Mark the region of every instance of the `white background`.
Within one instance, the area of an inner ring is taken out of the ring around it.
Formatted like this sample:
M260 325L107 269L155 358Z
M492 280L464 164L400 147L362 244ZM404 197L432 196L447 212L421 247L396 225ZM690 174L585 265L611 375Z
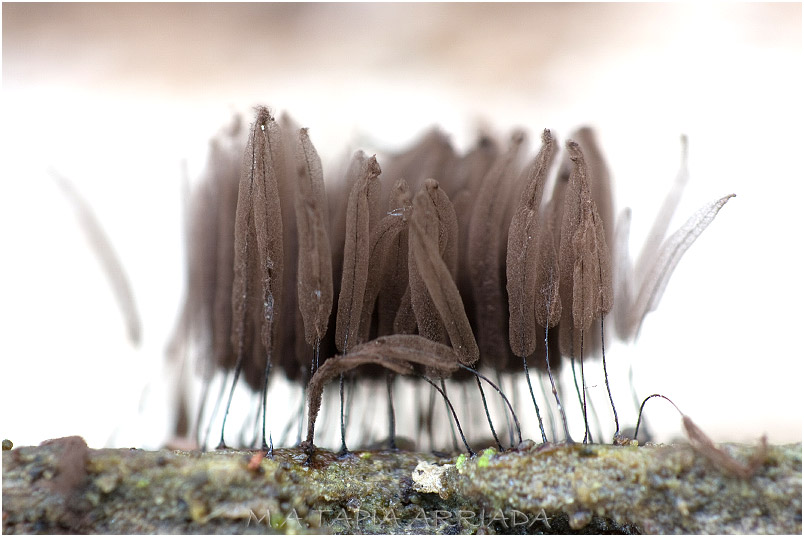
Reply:
M775 442L801 441L801 324L802 140L802 25L800 4L701 4L657 5L332 5L3 5L2 177L0 181L0 345L3 436L22 446L73 433L83 435L92 447L115 445L158 446L168 433L170 380L163 350L177 317L183 287L182 176L196 179L203 168L208 140L237 113L261 102L287 112L309 129L329 171L340 169L340 158L353 148L401 148L432 124L439 125L465 148L480 124L501 134L518 125L528 129L533 141L545 126L564 139L580 124L596 126L615 181L617 208L633 207L631 252L635 254L678 167L680 133L689 134L691 178L672 229L703 204L730 192L738 193L679 264L658 311L648 317L636 346L611 348L608 357L623 414L632 413L626 378L630 362L639 394L665 393L717 440L755 441L764 432ZM107 282L69 206L48 174L50 168L70 178L93 206L130 276L143 324L143 345L132 348ZM650 420L665 439L682 434L677 414L655 401Z

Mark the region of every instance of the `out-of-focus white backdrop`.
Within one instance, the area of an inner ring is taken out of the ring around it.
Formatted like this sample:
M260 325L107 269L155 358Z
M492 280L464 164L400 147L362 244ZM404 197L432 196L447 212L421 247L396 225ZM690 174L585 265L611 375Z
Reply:
M802 16L800 4L676 4L236 4L3 4L3 55L0 307L2 434L20 446L70 434L82 434L92 447L115 445L158 446L168 434L171 407L164 349L179 312L183 289L182 177L197 179L203 168L209 139L236 114L262 102L290 114L309 130L328 171L340 169L340 158L356 148L399 149L432 125L440 125L461 148L470 144L480 124L503 134L517 125L529 129L533 146L545 126L563 139L583 123L596 127L615 181L617 209L633 208L631 252L635 254L678 168L680 133L689 135L691 177L672 230L703 204L731 192L738 193L679 264L658 311L648 317L636 346L611 346L607 355L622 414L633 415L626 375L631 363L639 395L665 393L717 440L753 441L765 432L775 442L801 441L801 287L802 121ZM131 347L111 291L70 207L48 173L52 169L71 179L95 210L129 274L143 323L142 346ZM652 424L664 439L682 434L677 414L657 401L649 412ZM607 407L599 404L598 413L608 421Z

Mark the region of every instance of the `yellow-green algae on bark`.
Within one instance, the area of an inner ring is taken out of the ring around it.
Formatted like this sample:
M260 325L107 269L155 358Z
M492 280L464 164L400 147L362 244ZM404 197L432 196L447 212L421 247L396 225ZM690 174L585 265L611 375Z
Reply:
M298 449L277 449L272 460L248 451L193 452L113 449L89 450L80 438L73 437L3 452L3 504L2 523L3 533L48 533L71 532L108 533L500 533L801 533L801 444L769 447L763 466L749 480L729 475L688 446L615 446L603 445L539 446L527 442L516 451L500 453L490 449L473 456L444 457L410 452L363 451L341 458L328 451L318 451L308 466L306 454ZM722 447L738 460L748 460L755 447L729 444Z

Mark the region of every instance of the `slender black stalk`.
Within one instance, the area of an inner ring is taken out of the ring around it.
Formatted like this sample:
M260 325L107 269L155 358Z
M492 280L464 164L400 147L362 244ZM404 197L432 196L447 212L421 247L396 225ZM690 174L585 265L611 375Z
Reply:
M341 436L342 444L340 452L341 455L348 453L348 449L346 445L345 439L346 429L345 410L344 391L344 376L341 372L339 382L340 412L340 420Z
M244 342L245 320L246 315L244 306L238 322L239 323L237 347L237 358L235 368L234 376L228 399L221 429L221 435L219 444L216 449L226 449L224 438L225 428L233 397L233 394L241 373L244 357ZM248 259L249 245L248 234L244 234L242 249L245 261ZM243 283L242 292L243 297L248 296L249 291L248 282L248 278L245 278ZM237 237L238 232L236 229L235 240L236 245L238 241ZM252 154L252 174L253 172L253 152ZM247 261L243 264L248 267ZM251 213L253 208L249 208ZM237 262L237 256L234 261ZM250 189L248 194L251 195Z
M451 404L446 398L446 386L445 381L442 377L440 380L441 388L441 392L444 396L446 405L448 406L447 411L448 420L450 421L450 430L452 435L453 445L454 450L457 451L459 450L455 428L455 424L452 422L450 412ZM454 416L454 409L452 413Z
M429 378L423 375L418 375L432 386L441 394L444 399L449 411L450 411L466 449L470 456L475 456L476 454L471 448L467 442L454 409L445 392L440 388Z
M583 412L583 400L581 394L580 389L577 378L576 369L576 364L574 352L574 342L573 342L571 351L571 366L573 377L574 384L578 400Z
M636 425L634 435L634 440L636 440L638 435L640 425L643 411L645 405L648 400L654 397L659 397L664 399L671 403L682 416L684 415L671 399L665 396L660 394L652 394L644 399L640 407L637 424Z
M484 408L488 423L494 439L497 444L500 451L504 450L501 444L493 425L486 399L479 377L475 376L478 388L480 392Z
M467 383L460 383L461 389L461 394L463 411L464 415L469 416L473 415L471 401L468 395Z
M269 446L267 441L266 428L267 401L267 389L271 371L272 369L272 364L271 357L269 352L264 374L262 394L262 451L268 451L269 457L273 458L273 444L271 439L270 446Z
M345 404L344 395L344 374L341 372L339 379L340 414L341 437L342 443L340 454L343 455L349 452L345 441L346 429ZM346 355L348 351L349 335L348 327L344 335L343 355Z
M547 413L548 421L554 443L556 440L556 426L554 417L553 413L548 404L547 407ZM544 377L540 376L539 386L543 397L546 403L549 400L545 386L544 381Z
M634 404L634 408L639 412L640 405L640 401L635 388L633 378L633 364L629 364L629 369L628 376L632 399ZM643 428L645 431L644 435L646 439L650 439L651 435L648 424L646 419L644 422L644 426Z
M520 424L516 415L510 402L500 388L485 376L474 369L458 362L458 366L472 373L477 377L485 381L496 390L498 394L502 397L511 413L514 420L520 445L522 442L522 437Z
M583 393L583 399L582 403L585 428L585 433L583 443L589 443L593 442L590 431L588 421L587 400L586 402L587 387L585 381L583 362L584 340L584 331L581 329L580 353L580 357L581 385Z
M426 429L429 440L430 448L431 452L435 447L433 426L435 407L435 391L430 390L426 417Z
M234 372L234 376L228 398L221 429L221 434L219 443L216 449L226 449L226 445L224 439L225 427L233 397L234 390L238 382L242 367L243 356L242 352L239 353Z
M551 369L549 357L549 346L548 341L549 331L549 327L546 326L544 339L546 364L553 394L555 398L562 421L566 443L573 443L568 428L566 413L562 405L561 401ZM550 302L548 295L553 286L553 273L551 268L550 273L549 287L543 291L546 299L547 314L546 319L550 319ZM573 377L575 373L574 370L574 361L573 364ZM577 390L577 381L576 388Z
M416 445L423 445L423 435L427 432L426 409L424 398L419 395L421 385L418 383L414 383L413 390L415 400L416 414ZM434 393L431 389L426 392L432 394Z
M605 382L609 398L612 408L614 416L615 422L615 426L616 430L614 435L616 438L619 434L619 422L618 417L610 388L606 366L605 347L603 328L603 317L601 317L601 341L602 359L604 372Z
M392 391L393 383L395 376L394 374L390 372L386 374L386 383L388 399L389 436L389 449L393 450L397 449L395 438L396 425Z
M507 407L504 403L504 401L500 400L502 412L505 417L506 421L506 427L508 431L509 442L512 447L514 446L514 432L510 417L508 412ZM503 379L501 371L497 370L496 374L496 378L498 386L501 387L503 386ZM514 407L516 402L514 401Z
M526 360L526 357L522 357L523 365L526 375L527 382L532 400L537 414L540 429L543 440L543 444L547 442L546 435L544 429L543 421L541 417L538 405L536 401L532 386L531 380L528 372L528 368Z
M212 424L216 416L225 393L225 388L228 383L229 371L227 370L224 375L224 377L221 382L220 390L218 395L206 428L203 441L200 446L202 451L206 451L206 446L208 442Z

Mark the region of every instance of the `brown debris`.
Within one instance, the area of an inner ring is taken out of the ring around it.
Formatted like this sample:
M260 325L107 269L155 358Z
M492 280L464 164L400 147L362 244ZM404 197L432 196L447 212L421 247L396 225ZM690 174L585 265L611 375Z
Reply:
M768 449L767 438L762 436L760 443L747 463L742 462L734 458L721 448L717 447L714 443L688 416L684 415L682 419L683 426L691 445L695 451L706 457L717 467L726 473L732 474L744 479L748 479L753 476L766 460Z
M89 449L84 439L78 436L71 436L42 442L39 446L58 446L60 450L55 475L43 484L53 491L68 497L85 482L87 475L86 467L89 456Z

